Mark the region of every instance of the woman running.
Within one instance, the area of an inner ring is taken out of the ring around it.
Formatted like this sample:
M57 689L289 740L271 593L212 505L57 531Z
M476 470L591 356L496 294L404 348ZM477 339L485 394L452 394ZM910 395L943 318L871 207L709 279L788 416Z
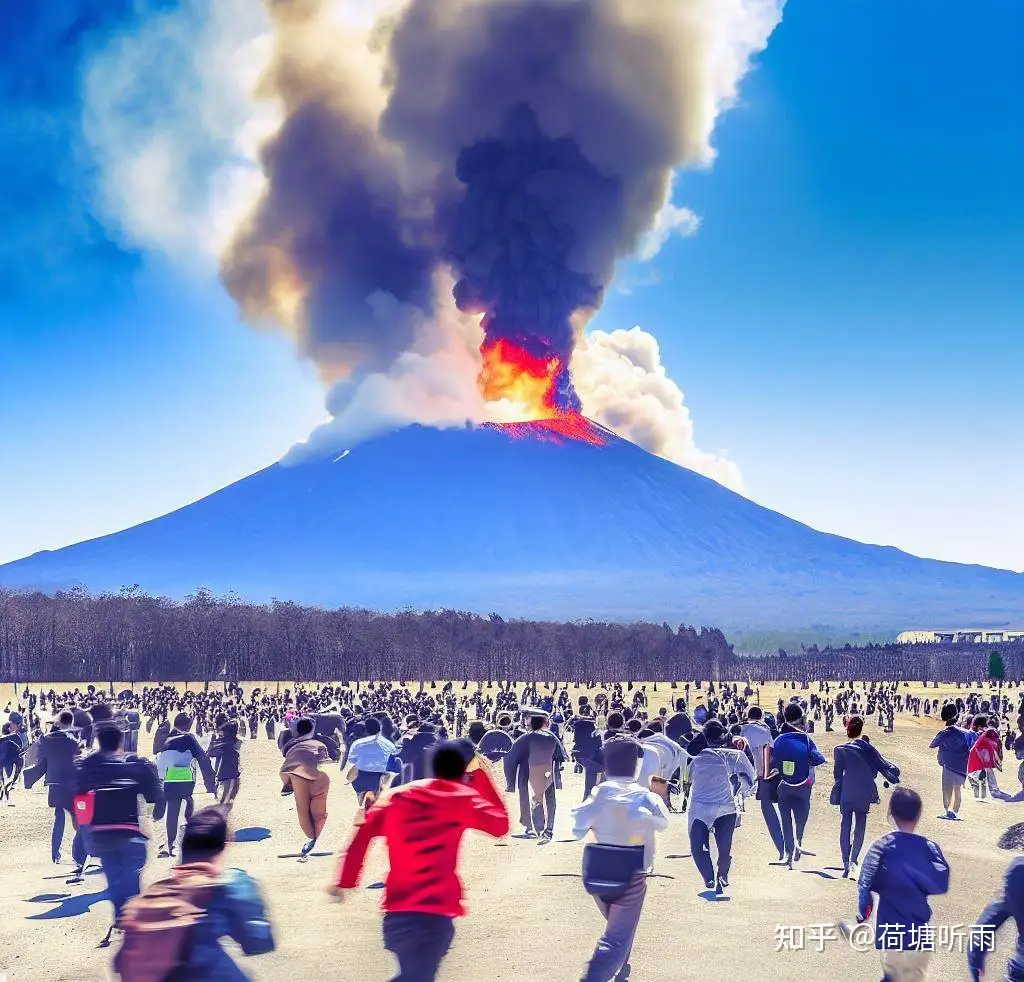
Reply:
M294 721L295 738L288 744L280 774L283 782L282 795L294 794L299 826L308 839L301 851L300 859L305 860L316 844L327 821L327 797L330 784L329 776L318 768L320 764L330 758L326 746L313 738L314 721L307 717L301 717Z
M158 821L166 816L166 844L157 855L164 857L175 857L179 826L179 821L183 805L185 819L191 818L194 808L193 794L195 789L197 765L202 775L206 791L211 794L215 794L215 777L209 757L195 736L190 732L192 720L186 713L180 713L174 718L172 727L163 744L163 749L155 756L158 773L163 783L164 801L155 807L153 817Z

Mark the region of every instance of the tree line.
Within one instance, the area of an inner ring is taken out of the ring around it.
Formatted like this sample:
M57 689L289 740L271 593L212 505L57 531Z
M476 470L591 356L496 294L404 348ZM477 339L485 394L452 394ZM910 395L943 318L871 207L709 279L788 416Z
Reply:
M328 681L381 680L404 681L443 679L595 682L714 677L715 667L731 657L731 650L721 630L647 623L548 622L487 617L450 610L388 614L356 609L326 609L277 600L261 605L200 590L182 602L151 596L133 586L117 592L94 595L83 589L48 594L0 588L0 682L19 682L264 680Z

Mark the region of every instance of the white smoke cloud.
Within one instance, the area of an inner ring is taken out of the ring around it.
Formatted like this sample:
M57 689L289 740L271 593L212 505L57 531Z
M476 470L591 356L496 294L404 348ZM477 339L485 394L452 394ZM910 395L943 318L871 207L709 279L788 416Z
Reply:
M738 492L743 488L740 470L734 462L698 448L695 442L693 421L682 390L667 374L661 362L657 340L638 326L627 330L593 331L582 339L575 352L572 366L575 385L586 415L627 439L662 457L709 477Z
M261 193L265 181L256 160L259 146L279 125L275 108L252 97L272 44L264 5L252 0L185 0L176 9L151 14L134 33L112 37L91 59L84 78L82 131L87 151L96 167L95 208L110 230L128 245L145 247L186 266L211 266Z
M282 461L287 466L314 456L337 452L371 437L415 423L440 428L458 427L496 420L496 407L484 401L476 381L482 362L479 348L484 334L477 318L458 311L451 299L443 301L433 318L428 318L416 307L402 304L387 294L377 294L369 300L377 317L406 320L414 339L409 349L398 356L387 371L358 376L336 383L327 394L326 406L332 418L313 431L307 440L295 446ZM451 281L447 274L439 274L448 289L439 289L441 297L451 297Z
M651 227L641 238L636 258L642 262L653 260L672 236L688 237L695 235L699 230L701 221L698 215L688 207L679 206L673 203L674 181L668 187L665 200Z

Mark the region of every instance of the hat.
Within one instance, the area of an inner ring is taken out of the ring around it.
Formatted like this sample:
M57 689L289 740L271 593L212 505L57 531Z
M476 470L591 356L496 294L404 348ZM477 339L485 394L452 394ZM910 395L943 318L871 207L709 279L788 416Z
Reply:
M521 707L521 712L526 716L533 718L551 719L551 715L549 712L539 707L529 706L531 707Z

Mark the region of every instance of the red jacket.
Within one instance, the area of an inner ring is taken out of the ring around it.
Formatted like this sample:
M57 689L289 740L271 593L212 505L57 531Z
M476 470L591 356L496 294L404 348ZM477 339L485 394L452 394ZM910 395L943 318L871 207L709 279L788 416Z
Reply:
M968 762L968 773L975 773L979 771L994 768L1001 762L1002 752L1002 745L997 731L989 727L977 739L970 751Z
M461 838L467 829L474 829L495 837L505 835L509 829L509 817L500 793L482 769L469 773L466 783L435 779L419 781L400 788L373 805L349 846L342 863L338 883L342 889L357 887L369 844L380 835L386 839L390 862L383 904L387 913L418 912L454 917L464 915L462 885L456 873Z

